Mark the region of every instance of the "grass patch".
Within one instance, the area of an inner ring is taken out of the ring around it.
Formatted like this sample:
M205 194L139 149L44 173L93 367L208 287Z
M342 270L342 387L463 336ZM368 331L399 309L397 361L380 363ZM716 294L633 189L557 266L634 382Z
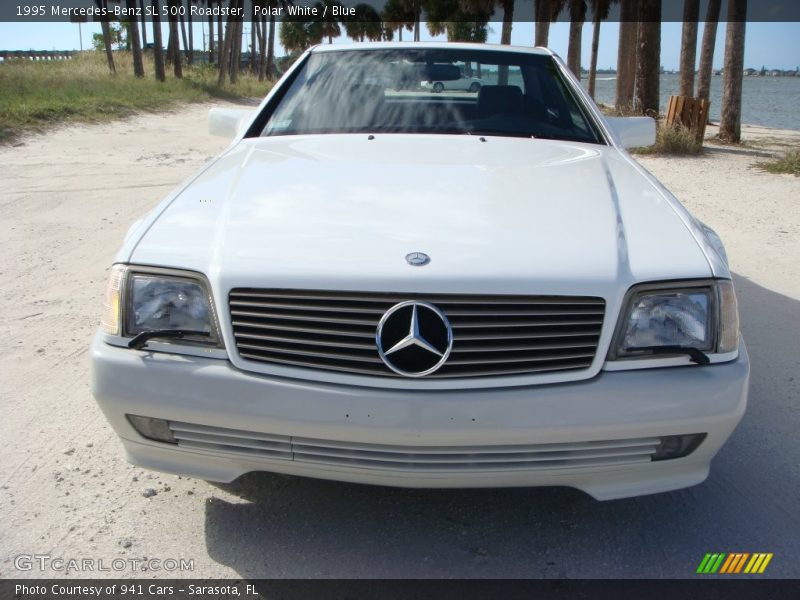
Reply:
M756 166L768 172L778 174L791 174L800 177L800 150L791 150L786 152L781 156L773 160L756 163Z
M169 75L163 84L155 80L152 58L145 56L146 77L141 79L134 77L130 52L115 52L116 76L109 73L104 53L86 52L70 60L60 61L39 61L11 60L0 63L0 143L9 143L23 133L43 130L47 127L67 122L102 122L127 116L140 111L153 112L172 107L180 103L204 102L216 98L232 100L251 98L263 98L272 86L272 82L259 82L256 77L243 73L235 86L217 87L217 70L212 66L184 67L184 77L181 81Z
M634 149L633 153L644 155L662 155L685 156L699 155L703 149L702 141L698 140L694 132L682 124L669 125L663 120L658 122L656 142L653 146Z

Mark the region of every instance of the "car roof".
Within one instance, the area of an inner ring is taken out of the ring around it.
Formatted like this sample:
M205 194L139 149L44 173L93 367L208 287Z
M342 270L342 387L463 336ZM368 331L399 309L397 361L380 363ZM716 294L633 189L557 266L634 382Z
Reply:
M447 50L473 50L500 51L512 53L523 53L550 56L554 54L550 49L542 47L531 47L496 44L467 43L455 42L362 42L360 43L336 44L319 44L311 48L309 52L316 53L384 49L425 49L436 50L440 49Z

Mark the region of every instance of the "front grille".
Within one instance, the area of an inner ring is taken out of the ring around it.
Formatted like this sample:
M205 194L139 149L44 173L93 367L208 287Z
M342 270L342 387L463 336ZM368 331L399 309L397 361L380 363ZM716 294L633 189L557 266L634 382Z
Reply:
M186 449L234 455L251 459L284 460L320 464L402 471L436 471L440 472L530 470L615 466L651 462L662 440L657 437L559 443L467 446L408 446L347 442L265 434L208 426L176 422L170 422L169 426L179 446Z
M253 361L313 369L375 376L400 377L387 367L378 355L375 338L379 320L388 309L401 301L418 300L434 304L448 317L453 331L453 350L444 366L425 378L451 378L524 375L584 369L590 366L595 356L603 322L605 303L602 298L562 296L523 296L375 293L248 289L233 289L229 296L229 305L237 351L242 358Z

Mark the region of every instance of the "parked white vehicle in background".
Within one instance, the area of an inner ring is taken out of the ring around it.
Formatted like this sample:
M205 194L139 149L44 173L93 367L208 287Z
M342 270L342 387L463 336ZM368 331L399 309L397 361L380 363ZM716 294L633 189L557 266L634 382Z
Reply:
M92 344L93 393L135 465L224 482L256 470L366 483L422 487L571 485L604 500L696 485L708 476L710 462L744 415L750 366L739 332L736 299L722 243L623 149L654 143L655 125L651 118L604 118L558 57L546 50L484 45L387 43L316 47L302 55L253 115L224 109L212 111L211 130L235 138L230 147L132 227L111 270L102 325ZM460 65L467 61L507 74L521 85L483 85L476 97L396 90L389 65Z
M424 81L420 84L423 89L430 89L434 92L439 93L445 91L465 91L473 93L477 93L483 84L483 80L477 77L471 76L463 76L455 80L429 81Z

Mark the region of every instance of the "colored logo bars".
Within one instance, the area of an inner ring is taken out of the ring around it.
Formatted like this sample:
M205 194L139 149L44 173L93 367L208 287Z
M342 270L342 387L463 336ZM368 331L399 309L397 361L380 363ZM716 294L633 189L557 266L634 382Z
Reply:
M701 574L737 574L741 573L748 574L762 574L773 557L773 553L707 553L698 567L696 573Z

